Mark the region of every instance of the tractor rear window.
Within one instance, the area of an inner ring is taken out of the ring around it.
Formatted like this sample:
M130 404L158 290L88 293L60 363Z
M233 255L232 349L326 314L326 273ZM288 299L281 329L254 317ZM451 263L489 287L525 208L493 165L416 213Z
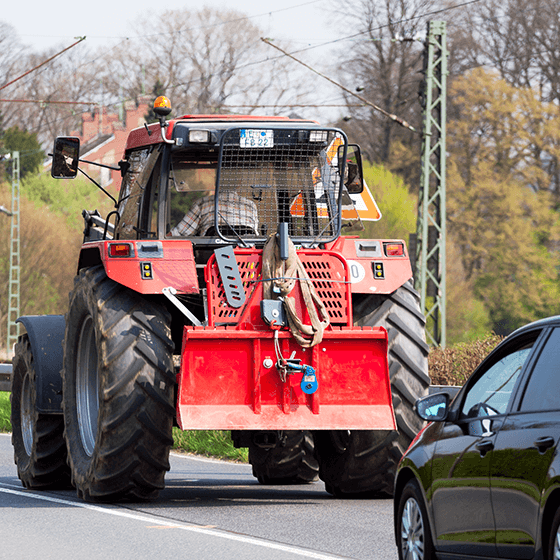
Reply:
M281 129L251 130L239 128L226 131L223 136L219 161L195 159L188 151L173 153L169 171L168 231L170 236L222 236L235 242L241 237L250 241L264 240L277 231L279 223L288 223L289 234L295 242L323 242L337 236L340 225L340 178L337 159L338 148L347 141L340 131L332 130L303 130Z
M236 196L249 212L248 208L252 206L257 217L256 227L251 224L251 232L244 233L245 237L265 238L276 231L280 222L288 223L289 235L297 242L325 241L336 236L339 228L340 176L338 171L337 152L339 146L346 142L340 131L330 130L311 131L307 130L277 129L255 131L251 136L246 129L231 129L223 135L217 189L219 201L229 204ZM234 241L235 237L219 225L221 234ZM263 139L260 144L255 145L256 132L260 132Z

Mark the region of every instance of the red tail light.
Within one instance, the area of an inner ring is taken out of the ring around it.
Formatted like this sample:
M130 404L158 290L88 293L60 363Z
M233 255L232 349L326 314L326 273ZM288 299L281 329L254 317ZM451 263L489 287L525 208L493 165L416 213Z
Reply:
M404 256L404 245L401 243L384 243L385 253L387 257Z
M129 243L110 243L109 246L109 257L131 257L131 247Z

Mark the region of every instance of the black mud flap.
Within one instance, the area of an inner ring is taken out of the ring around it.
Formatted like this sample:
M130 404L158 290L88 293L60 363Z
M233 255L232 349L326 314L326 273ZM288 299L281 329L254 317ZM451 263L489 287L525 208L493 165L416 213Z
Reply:
M44 316L25 316L18 318L17 322L22 323L27 331L32 351L37 383L36 391L37 397L36 405L39 412L44 413L62 413L62 379L61 372L63 365L63 343L65 331L65 319L63 315L46 315Z

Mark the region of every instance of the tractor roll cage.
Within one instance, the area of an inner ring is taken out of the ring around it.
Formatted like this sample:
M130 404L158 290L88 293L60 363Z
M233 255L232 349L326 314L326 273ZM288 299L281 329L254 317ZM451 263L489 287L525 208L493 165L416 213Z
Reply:
M338 162L340 148L342 164L345 160L347 141L342 131L331 129L270 128L264 123L258 128L230 128L221 137L216 188L215 221L217 234L224 240L235 242L239 235L232 235L230 228L224 228L220 215L219 204L230 200L232 192L253 203L257 209L259 222L257 231L245 231L240 235L243 239L264 242L270 234L278 232L280 222L287 224L289 235L295 243L309 244L332 241L339 236L344 170L340 173Z
M169 204L168 190L170 186L169 175L173 159L184 152L186 160L207 162L199 167L207 168L212 160L217 162L214 203L214 230L206 235L207 243L200 233L191 239L197 244L216 244L215 238L220 238L225 242L246 245L263 244L270 235L278 231L280 223L287 224L288 233L295 243L310 246L335 240L340 234L344 170L347 150L347 139L343 132L337 129L278 126L277 122L257 122L212 132L206 145L186 143L179 147L164 147L161 162L160 185L167 185L166 189L160 189L158 204L158 230L158 237L164 237L169 213L164 207ZM224 207L230 209L236 201L251 209L252 219L246 225L251 227L230 227Z

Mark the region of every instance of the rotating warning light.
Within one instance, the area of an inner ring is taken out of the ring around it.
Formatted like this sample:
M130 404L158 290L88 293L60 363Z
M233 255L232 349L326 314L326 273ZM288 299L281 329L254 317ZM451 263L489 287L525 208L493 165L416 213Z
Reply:
M170 101L167 97L163 96L158 96L154 102L153 110L155 114L161 117L167 116L172 110Z

